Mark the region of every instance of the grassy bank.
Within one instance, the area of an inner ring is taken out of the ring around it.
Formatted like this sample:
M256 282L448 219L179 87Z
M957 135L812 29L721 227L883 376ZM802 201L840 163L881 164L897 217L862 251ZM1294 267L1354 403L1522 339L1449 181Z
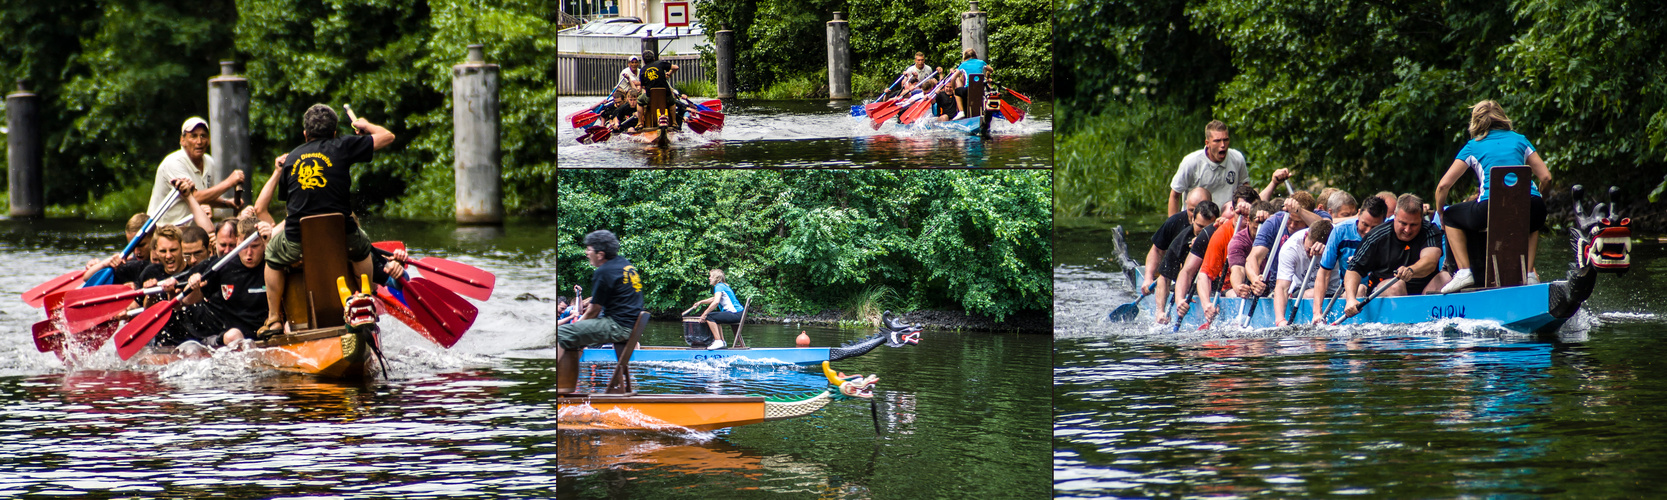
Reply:
M1055 195L1054 213L1056 217L1109 216L1132 213L1162 212L1167 204L1168 185L1181 158L1202 147L1202 125L1208 121L1206 110L1188 111L1178 106L1158 104L1138 98L1128 106L1116 107L1100 115L1081 116L1080 121L1056 142Z
M753 92L741 92L739 96L746 99L781 100L824 99L829 97L827 69L815 73L807 74L777 82L762 90ZM857 98L866 98L878 95L890 85L896 76L877 73L854 72L851 83L853 96Z

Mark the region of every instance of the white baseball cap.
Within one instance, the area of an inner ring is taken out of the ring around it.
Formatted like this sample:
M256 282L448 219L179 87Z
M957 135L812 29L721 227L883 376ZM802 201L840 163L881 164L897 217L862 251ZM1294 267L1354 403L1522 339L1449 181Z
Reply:
M633 55L628 58L628 62L640 62L641 58L638 56Z
M194 116L186 120L182 126L181 131L182 135L186 134L195 129L196 127L201 126L206 128L208 124L203 118Z

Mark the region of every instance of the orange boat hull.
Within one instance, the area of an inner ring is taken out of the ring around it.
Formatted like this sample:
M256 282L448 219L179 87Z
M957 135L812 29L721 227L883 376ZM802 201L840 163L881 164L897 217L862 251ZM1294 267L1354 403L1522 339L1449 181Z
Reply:
M348 333L343 326L324 329L303 331L279 336L257 343L252 355L263 364L280 371L312 375L324 378L348 380L364 379L369 376L369 358L370 350L368 336ZM184 358L174 347L162 348L150 347L135 359L140 363L154 365L168 364Z
M558 397L558 430L668 430L673 427L704 431L763 422L765 418L765 398L753 396L691 395L617 395L596 394Z

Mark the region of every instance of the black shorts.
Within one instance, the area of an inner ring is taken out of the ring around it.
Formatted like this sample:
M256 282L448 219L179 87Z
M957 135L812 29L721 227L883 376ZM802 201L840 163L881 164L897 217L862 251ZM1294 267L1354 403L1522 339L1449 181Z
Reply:
M722 324L739 324L741 320L741 313L735 312L714 311L714 312L707 314L707 321Z
M1488 214L1487 202L1465 202L1448 207L1443 216L1442 222L1444 226L1457 228L1468 231L1477 231L1485 228ZM1543 198L1539 197L1530 197L1530 208L1529 231L1534 232L1543 232L1546 228L1547 211Z
M196 341L210 347L217 347L221 344L220 339L227 328L224 322L208 308L206 303L199 303L180 307L175 311L163 329L151 343L157 346L176 346L188 341Z

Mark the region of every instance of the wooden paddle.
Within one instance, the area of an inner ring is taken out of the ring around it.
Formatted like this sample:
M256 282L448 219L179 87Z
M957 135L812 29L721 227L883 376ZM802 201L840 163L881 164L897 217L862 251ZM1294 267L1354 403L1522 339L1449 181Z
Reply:
M495 287L495 274L464 264L436 257L427 257L413 260L409 256L402 262L424 271L424 279L459 294L483 301L489 300L491 292ZM393 253L376 247L376 252L392 259Z
M1381 295L1395 283L1399 281L1399 277L1393 277L1379 284L1375 290L1357 306L1357 311L1353 314L1348 314L1334 322L1331 323L1332 327L1338 325L1342 322L1355 316L1364 311L1364 307L1370 302Z
M118 330L114 338L120 358L125 360L129 359L152 340L166 325L180 299L190 292L189 287L181 287L174 297L151 306L138 316ZM228 263L239 257L239 253L261 235L257 232L249 235L203 274L216 272ZM69 315L69 308L66 308L66 320ZM116 313L120 314L126 310Z

